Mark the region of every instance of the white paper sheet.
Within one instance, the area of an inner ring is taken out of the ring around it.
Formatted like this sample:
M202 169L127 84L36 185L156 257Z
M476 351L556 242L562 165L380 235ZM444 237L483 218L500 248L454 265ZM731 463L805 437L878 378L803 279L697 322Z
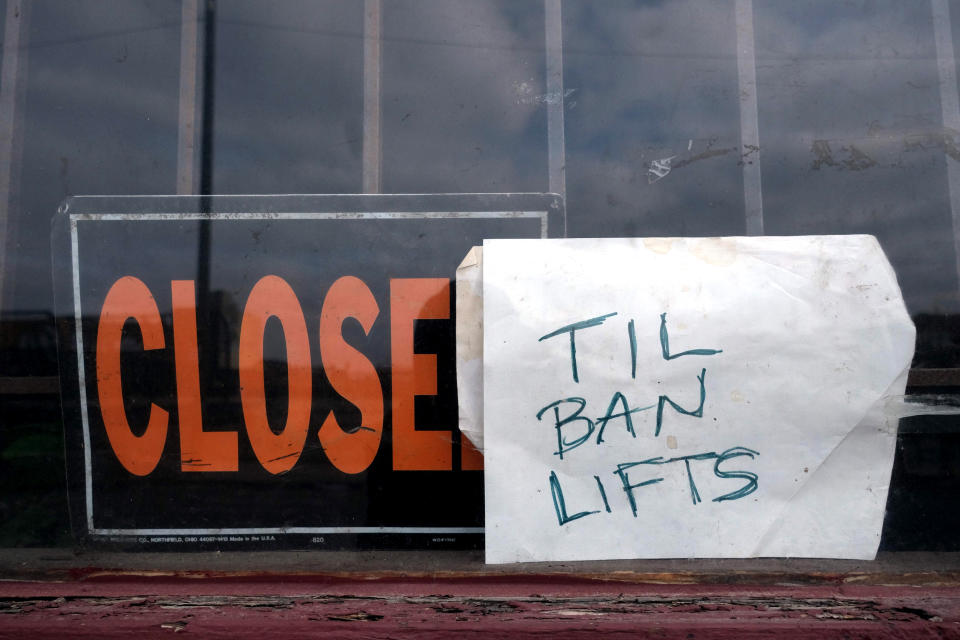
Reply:
M897 420L884 413L884 399L903 394L916 336L892 269L872 236L822 236L689 239L486 240L483 250L483 414L485 449L486 554L487 562L631 558L783 556L873 558L879 542L895 444ZM568 327L575 323L576 381ZM623 413L630 410L632 432Z

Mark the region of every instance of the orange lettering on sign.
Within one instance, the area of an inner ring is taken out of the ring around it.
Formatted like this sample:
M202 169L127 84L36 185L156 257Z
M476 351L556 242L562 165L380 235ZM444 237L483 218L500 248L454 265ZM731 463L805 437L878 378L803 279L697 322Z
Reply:
M241 405L248 439L260 464L269 472L277 475L293 468L301 455L310 425L313 375L308 332L299 300L287 281L270 274L260 279L249 293L241 321L238 360ZM343 323L349 318L355 319L368 336L381 310L369 287L359 278L345 275L332 284L322 306L319 327L320 357L333 390L360 410L360 426L344 429L330 410L317 435L331 463L344 473L357 474L369 469L382 443L385 415L383 389L375 364L343 338ZM415 397L438 394L437 354L414 352L414 326L418 319L450 319L449 280L443 278L391 279L390 320L393 425L392 430L393 466L395 470L452 470L453 434L450 430L421 430L416 427ZM121 375L121 345L125 321L132 318L139 324L144 351L165 348L163 327L157 304L145 283L132 276L119 278L108 292L99 319L96 352L96 373L101 412L109 441L123 467L135 475L147 475L154 470L165 449L169 413L151 402L148 424L142 435L134 435L125 413ZM177 280L171 282L175 371L182 471L238 471L238 439L236 431L205 431L203 425L195 281ZM278 433L271 427L267 414L264 361L264 333L270 317L279 319L285 338L288 390L286 423ZM465 437L460 439L461 469L482 469L482 456Z
M448 319L450 306L449 295L449 280L444 278L426 278L422 279L391 279L391 329L393 469L398 470L452 470L452 434L449 430L426 431L417 430L415 423L415 395L437 395L437 359L435 354L414 353L414 324L416 319Z
M181 471L238 471L238 439L236 432L206 432L203 428L199 374L198 337L197 332L195 284L193 280L171 281L173 316L174 350L181 453Z
M365 334L369 333L379 313L379 308L373 294L362 280L352 276L345 276L338 279L330 288L323 303L319 327L319 340L321 357L327 377L332 387L344 398L361 410L361 425L351 432L344 432L331 410L320 429L318 435L325 452L334 466L346 473L357 474L367 469L374 459L381 443L384 415L384 407L382 387L375 367L363 354L348 344L343 338L341 329L345 318L352 318L358 320Z
M260 279L253 288L247 300L242 318L239 342L239 374L241 403L248 436L254 452L263 467L271 473L278 474L290 470L299 459L308 431L312 397L312 375L309 339L301 307L296 295L287 282L280 277L269 275ZM279 318L285 335L288 385L288 406L286 424L280 433L274 433L267 419L264 380L263 339L267 321L272 317Z
M124 323L131 317L139 324L144 350L162 349L165 345L162 322L156 302L146 285L136 277L126 276L117 280L107 294L100 315L98 327L96 354L96 374L101 413L109 441L120 463L132 474L142 476L151 473L158 463L163 451L168 427L168 412L151 403L148 424L143 434L139 436L134 435L127 420L124 406L121 376L121 346Z

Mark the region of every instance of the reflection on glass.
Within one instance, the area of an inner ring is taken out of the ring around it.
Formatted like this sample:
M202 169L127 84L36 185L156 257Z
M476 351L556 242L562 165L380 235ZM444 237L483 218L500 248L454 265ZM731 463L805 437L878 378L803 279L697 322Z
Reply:
M276 3L245 0L220 0L217 4L217 20L213 134L214 156L213 191L217 193L349 193L360 191L360 167L362 95L363 3L353 0L299 0Z
M382 0L380 72L382 191L400 193L547 191L547 109L564 109L568 231L571 236L708 236L746 233L744 163L761 162L763 219L766 234L874 233L891 259L918 330L915 368L960 367L960 301L950 166L958 160L958 132L944 125L943 82L931 2L809 0L749 3L752 7L760 149L743 147L737 1L563 0L563 95L546 90L545 5L539 0ZM180 3L33 0L20 54L25 59L20 147L4 149L14 161L4 251L0 367L3 376L53 377L57 373L49 224L59 202L71 195L173 194L177 188L182 16ZM211 188L216 193L353 193L362 190L364 37L364 3L356 0L268 2L217 0L214 43L197 51L214 55L211 78L199 77L197 109L209 81ZM258 274L251 265L266 258L296 284L297 294L322 296L332 282L297 282L317 263L341 277L366 269L415 277L423 247L446 247L455 255L468 233L444 227L423 236L400 235L388 251L378 245L379 233L353 230L355 242L267 228L254 231L217 226L206 241L213 260L207 277L199 278L194 228L161 242L136 244L143 273L163 274L164 296L172 279L209 279L209 292L197 291L198 367L203 400L219 412L235 390L242 307ZM67 540L59 413L48 383L46 395L23 392L32 383L0 393L0 545L61 543ZM891 549L956 547L956 525L933 506L956 490L955 420L921 418L902 431L884 545ZM265 409L270 425L284 423L289 382L282 332L270 321L264 329ZM145 418L150 398L176 382L173 370L143 378L131 389L130 421ZM383 342L369 356L382 380L391 364L384 329L375 324L368 334L346 322L350 340ZM435 354L451 347L449 328L424 320L414 338ZM456 422L446 408L420 403L441 428ZM312 337L323 297L302 301ZM360 412L347 402L336 407L346 424L361 424ZM216 429L236 428L243 412L229 409ZM389 300L389 282L369 281L375 300ZM960 53L960 11L954 11L949 32ZM169 302L160 301L164 327L173 327ZM320 440L311 436L302 455L319 454ZM454 380L441 379L440 392L453 393ZM514 228L498 227L490 235L511 236ZM952 393L956 386L914 390Z
M763 158L764 204L768 233L783 234L869 233L877 236L896 270L910 311L916 316L922 336L918 358L921 362L943 357L925 349L928 329L935 327L926 314L958 313L957 277L946 170L945 145L930 2L875 1L866 9L830 2L764 3L756 4L757 67Z
M383 4L383 188L385 192L408 193L502 192L546 192L547 186L546 137L546 96L543 2L527 0L498 0L481 3L469 0L389 0Z
M579 0L564 3L564 61L568 210L570 236L703 236L743 234L745 226L741 178L735 30L732 2L648 2L616 1L599 3Z

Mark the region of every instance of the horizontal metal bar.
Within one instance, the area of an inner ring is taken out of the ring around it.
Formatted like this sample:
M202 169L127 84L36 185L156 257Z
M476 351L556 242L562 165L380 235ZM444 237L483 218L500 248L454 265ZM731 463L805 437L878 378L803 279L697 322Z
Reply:
M59 378L56 376L6 376L0 378L0 395L22 395L59 394Z
M95 528L90 531L91 534L105 536L133 536L156 537L257 535L308 534L434 534L439 535L484 533L484 527L459 527L373 526L369 527L358 526L307 527L192 528L146 528L142 529L132 528L127 529L113 528Z
M59 378L55 376L0 376L0 395L6 395L55 394L59 393ZM960 368L915 368L910 370L907 387L960 387Z
M910 370L906 387L949 387L956 386L960 387L960 368L915 368Z

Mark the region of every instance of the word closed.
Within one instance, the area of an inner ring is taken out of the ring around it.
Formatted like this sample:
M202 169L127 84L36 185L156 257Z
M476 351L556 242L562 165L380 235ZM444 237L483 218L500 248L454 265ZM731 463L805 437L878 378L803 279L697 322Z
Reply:
M270 474L281 474L296 466L309 433L313 406L313 366L310 346L315 343L326 376L333 390L360 411L360 425L342 425L332 409L327 409L317 435L329 461L344 474L364 472L376 458L383 437L385 413L383 383L374 363L345 340L342 329L345 319L356 319L366 335L381 318L381 307L367 285L358 277L342 276L327 290L313 337L296 293L283 278L268 274L254 284L243 308L238 346L237 370L244 430L258 462ZM99 318L96 339L96 379L101 415L111 447L122 466L133 475L146 476L156 468L165 446L170 420L168 411L151 402L146 428L137 436L126 417L121 354L125 324L132 319L140 329L143 350L173 349L181 472L238 472L238 430L207 431L203 425L195 281L171 280L173 345L167 344L160 312L151 290L137 277L125 276L115 281L106 295ZM389 295L390 371L393 470L442 471L453 468L453 443L451 431L416 429L415 396L437 395L437 354L414 352L415 321L450 319L449 280L441 278L390 279ZM285 341L287 376L287 412L283 426L269 424L265 387L264 333L271 317L279 320ZM467 441L462 442L462 469L482 469L481 455Z

